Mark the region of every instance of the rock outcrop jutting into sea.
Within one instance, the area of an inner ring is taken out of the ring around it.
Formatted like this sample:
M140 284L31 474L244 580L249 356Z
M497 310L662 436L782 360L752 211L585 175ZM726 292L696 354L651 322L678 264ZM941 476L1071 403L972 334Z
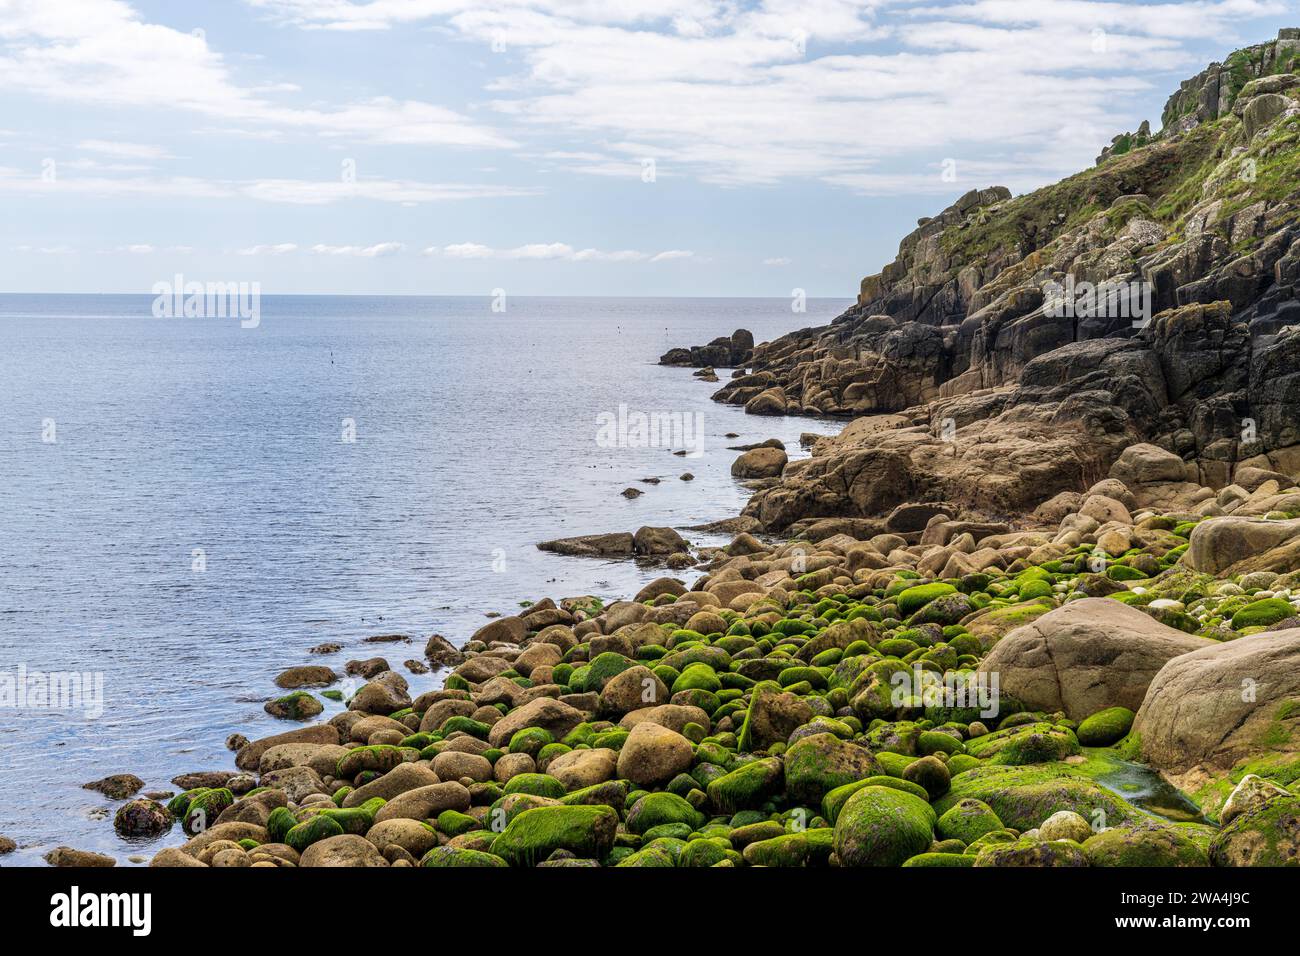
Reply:
M340 674L325 664L293 666L275 680L288 693L265 708L296 728L256 740L232 734L233 768L181 773L169 801L136 796L146 783L125 773L89 785L121 803L113 823L124 836L165 841L152 866L697 867L1300 866L1300 333L1295 290L1300 278L1300 86L1297 30L1242 52L1185 84L1166 109L1164 130L1119 136L1094 169L1022 198L997 188L970 193L904 240L897 261L863 282L858 304L830 325L756 345L743 333L664 356L664 364L744 369L716 396L757 413L852 416L840 436L816 439L811 458L793 461L767 443L751 446L732 473L757 489L729 545L703 549L665 528L544 543L567 555L660 557L683 577L658 577L629 599L544 598L487 624L459 646L435 634L411 667L451 668L441 689L416 696L382 657L349 662L344 670L367 680L327 722L311 723ZM112 865L113 859L62 847L46 857L56 865ZM1129 292L1100 306L1078 311L1084 285Z
M714 397L756 413L874 417L817 446L813 458L755 497L748 511L770 530L783 530L802 517L882 514L904 501L932 498L999 515L1020 514L1060 491L1077 490L1104 475L1126 446L1147 441L1177 453L1187 470L1170 480L1214 487L1300 472L1300 303L1295 295L1300 278L1300 75L1300 31L1285 29L1276 41L1242 50L1188 82L1168 101L1162 133L1119 136L1097 167L1017 199L1000 187L971 191L902 240L896 260L862 282L857 304L826 327L800 330L754 348L748 372L728 382Z

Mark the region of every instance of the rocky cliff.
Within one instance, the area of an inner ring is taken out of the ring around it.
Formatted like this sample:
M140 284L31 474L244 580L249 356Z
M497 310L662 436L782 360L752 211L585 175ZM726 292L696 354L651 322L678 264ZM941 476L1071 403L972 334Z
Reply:
M874 418L818 445L811 461L793 463L779 482L757 493L747 511L774 531L811 516L876 516L905 501L940 499L988 513L1023 513L1060 491L1086 489L1133 442L1151 442L1182 457L1189 482L1222 489L1242 470L1300 475L1300 150L1300 31L1284 29L1277 40L1242 50L1183 84L1164 109L1164 128L1117 137L1095 168L1015 199L1002 187L971 191L903 239L895 260L862 281L857 304L825 327L800 330L753 348L748 367L713 397L757 413Z

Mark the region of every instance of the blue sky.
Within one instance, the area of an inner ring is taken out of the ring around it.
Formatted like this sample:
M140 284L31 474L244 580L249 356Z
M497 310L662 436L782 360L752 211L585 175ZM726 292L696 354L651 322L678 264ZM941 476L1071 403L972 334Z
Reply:
M0 0L0 291L144 292L178 272L198 281L259 281L264 293L357 293L649 295L854 295L859 279L890 260L903 234L970 188L1002 183L1021 193L1088 166L1112 136L1158 114L1177 83L1239 46L1269 39L1300 20L1290 0L1111 3L1088 0L759 0L513 0L475 3L445 0Z

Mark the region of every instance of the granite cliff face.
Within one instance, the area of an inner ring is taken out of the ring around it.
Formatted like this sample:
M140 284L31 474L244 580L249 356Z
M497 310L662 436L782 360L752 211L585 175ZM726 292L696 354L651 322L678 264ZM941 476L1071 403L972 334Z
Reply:
M1162 131L1118 136L1095 168L1015 199L1002 187L971 191L903 239L896 260L862 281L857 304L827 326L801 330L754 347L747 367L713 397L756 413L873 418L818 446L811 461L793 463L778 483L757 493L747 511L771 530L820 516L877 516L906 501L941 499L984 513L1024 513L1060 491L1084 491L1131 444L1148 441L1181 457L1188 482L1217 489L1256 473L1300 474L1300 80L1300 30L1283 30L1277 40L1240 51L1187 82L1168 100Z

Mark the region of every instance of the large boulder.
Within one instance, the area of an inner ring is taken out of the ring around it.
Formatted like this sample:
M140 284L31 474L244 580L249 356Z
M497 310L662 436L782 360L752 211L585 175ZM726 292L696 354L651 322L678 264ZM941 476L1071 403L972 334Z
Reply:
M1282 520L1227 516L1202 521L1192 531L1188 548L1180 562L1198 572L1218 575L1235 565L1257 558L1300 536L1300 519Z
M1152 444L1141 443L1127 446L1109 470L1109 477L1119 481L1131 490L1140 485L1182 482L1187 478L1186 465L1179 456Z
M927 802L914 795L890 787L866 786L854 793L842 807L834 828L834 849L843 867L896 867L911 857L925 851L932 841L936 815Z
M754 689L740 736L740 747L746 751L764 750L773 743L786 742L795 729L812 719L813 713L810 705L802 698L795 694L775 691L763 685Z
M1109 598L1090 598L1072 601L1005 635L979 666L980 673L997 676L1000 691L1018 699L1031 710L1060 711L1079 721L1097 712L1118 706L1136 711L1154 677L1169 660L1212 645L1210 641L1163 625L1146 613Z
M634 550L637 555L656 556L674 554L689 551L690 543L670 527L661 527L643 526L634 534Z
M1279 796L1238 816L1214 837L1210 849L1211 859L1216 866L1282 867L1300 867L1300 796Z
M299 865L303 867L387 867L388 862L373 843L361 836L353 834L342 834L314 842L304 850Z
M1260 634L1221 644L1214 644L1169 661L1151 683L1134 724L1145 760L1178 780L1186 776L1189 781L1230 768L1241 759L1261 751L1300 752L1300 628Z
M785 450L768 447L758 447L744 453L735 460L731 467L731 474L738 478L771 478L780 476L789 460Z
M820 733L802 738L789 747L784 756L784 770L787 792L791 798L809 806L819 806L827 793L839 787L883 773L883 769L869 750L854 743L841 740L830 733Z
M617 763L618 775L640 787L651 789L666 783L679 773L689 769L694 759L693 747L687 738L670 729L646 720L634 726L619 752Z
M526 810L514 817L492 845L492 851L513 866L533 866L545 860L555 851L564 850L580 858L602 859L612 848L619 819L617 811L607 806L546 806Z
M338 730L330 724L314 725L256 740L244 745L236 754L235 764L239 769L252 771L258 769L261 757L268 749L282 744L299 743L329 744L336 745L340 743Z
M513 734L522 729L538 726L550 732L555 739L561 739L588 716L582 711L563 702L543 696L514 710L493 725L489 733L489 742L494 748L508 743Z

